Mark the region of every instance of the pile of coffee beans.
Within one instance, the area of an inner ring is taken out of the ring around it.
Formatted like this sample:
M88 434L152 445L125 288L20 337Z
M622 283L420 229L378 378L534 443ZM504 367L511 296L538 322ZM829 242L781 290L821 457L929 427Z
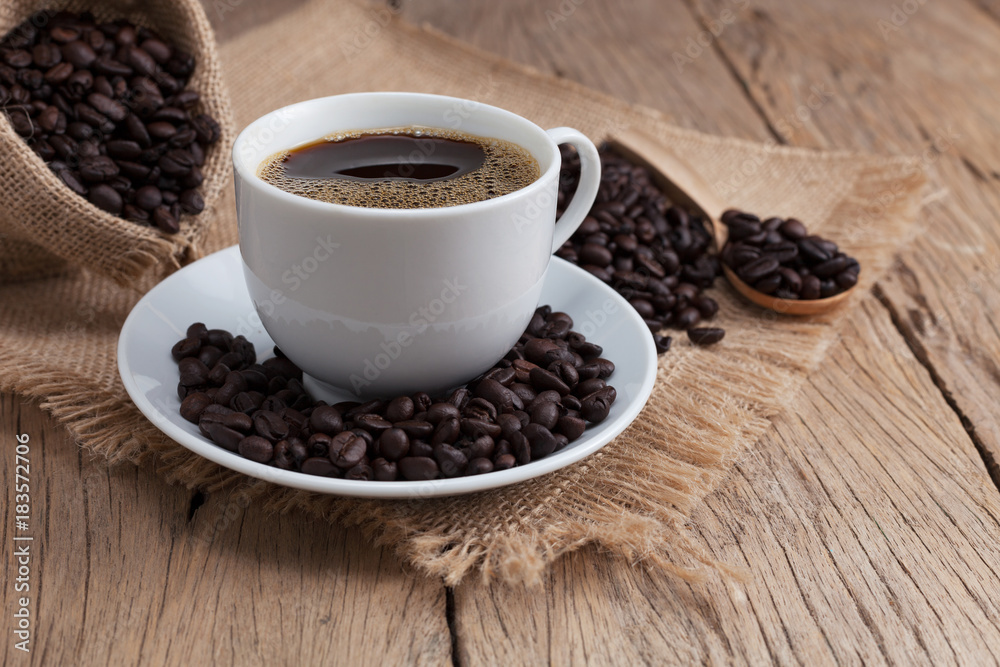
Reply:
M153 31L124 21L97 22L91 14L39 13L4 37L0 44L0 104L14 128L70 189L113 215L175 233L182 213L199 214L205 206L198 189L202 182L206 148L220 139L220 126L211 116L198 112L199 92L185 88L196 65L193 56L171 45Z
M721 273L720 263L711 250L713 240L702 219L671 203L668 198L653 182L648 169L632 163L602 145L600 152L602 172L600 185L593 208L573 236L556 252L557 256L581 266L623 295L645 321L653 334L657 350L661 355L670 348L670 338L658 334L664 328L687 330L714 317L718 310L718 302L703 293ZM563 146L558 205L560 215L569 203L578 185L580 169L579 155L571 148Z
M558 451L582 435L587 426L607 419L617 391L606 381L614 371L614 363L601 357L603 349L572 329L572 317L543 305L535 312L525 333L510 352L488 372L447 396L433 398L426 393L365 402L326 403L312 400L303 387L301 370L274 348L276 356L258 363L254 346L242 337L195 322L170 352L179 365L180 414L218 445L259 463L315 475L360 480L426 480L487 473L523 465Z
M836 243L815 235L810 235L802 222L794 218L771 217L763 221L754 214L730 209L722 215L721 220L728 228L728 239L722 253L722 259L742 281L762 293L790 300L812 300L834 296L856 285L860 270L859 261L840 251Z

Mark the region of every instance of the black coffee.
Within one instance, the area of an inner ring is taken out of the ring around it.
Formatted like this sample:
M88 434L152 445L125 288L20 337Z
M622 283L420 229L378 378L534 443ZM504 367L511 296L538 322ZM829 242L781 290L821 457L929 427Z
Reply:
M537 180L540 172L538 164L528 151L511 142L475 136L449 130L413 126L344 134L326 138L271 156L260 167L259 174L264 181L293 194L327 202L373 208L427 208L449 206L485 200L516 191Z

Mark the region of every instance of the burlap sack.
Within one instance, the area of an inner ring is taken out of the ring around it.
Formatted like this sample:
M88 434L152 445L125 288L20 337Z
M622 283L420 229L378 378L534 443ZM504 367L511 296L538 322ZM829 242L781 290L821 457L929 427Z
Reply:
M247 521L261 521L265 511L295 512L359 527L368 536L395 549L412 567L453 584L476 570L485 577L520 582L538 581L545 568L561 555L590 544L633 561L639 560L691 576L701 558L683 526L692 511L770 426L770 417L790 406L810 371L820 362L864 293L887 267L914 227L925 177L919 160L805 150L712 136L677 128L662 113L628 104L564 80L547 77L430 32L399 23L388 9L365 7L346 0L306 0L289 12L224 44L221 49L239 127L282 105L318 96L369 90L407 90L461 96L504 107L545 127L570 124L597 141L627 128L641 130L694 166L729 204L768 215L801 216L812 228L837 241L863 264L859 293L835 313L805 318L785 318L749 305L720 279L711 293L721 303L716 323L727 330L726 340L709 348L697 348L678 335L670 352L660 357L657 382L648 405L630 428L597 453L572 466L522 484L466 496L408 501L381 501L324 496L253 480L199 457L166 438L128 399L117 373L114 350L121 324L140 295L89 273L0 288L0 387L37 400L78 439L81 446L113 462L156 460L158 470L172 481L231 497L231 507L246 507ZM204 242L213 251L237 241L233 191L220 203L220 221ZM200 539L212 541L218 528L207 522L196 526Z
M205 179L200 189L205 201L205 210L197 216L182 215L180 233L171 235L107 214L67 188L14 130L5 114L0 113L0 190L3 194L3 206L0 210L0 281L24 280L57 273L75 265L106 274L119 283L128 284L154 266L166 271L201 256L200 242L215 217L219 194L229 186L231 169L230 150L234 136L229 99L224 86L213 31L198 0L14 0L0 5L0 35L4 35L38 12L63 10L92 12L98 20L125 18L136 24L154 29L170 42L194 55L197 65L188 87L202 94L198 112L208 113L222 125L222 138L208 150L203 171Z

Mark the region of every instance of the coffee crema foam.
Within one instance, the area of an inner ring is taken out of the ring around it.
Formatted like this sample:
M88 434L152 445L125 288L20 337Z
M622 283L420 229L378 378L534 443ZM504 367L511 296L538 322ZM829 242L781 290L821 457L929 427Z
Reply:
M322 142L339 142L371 136L400 135L414 137L419 148L419 138L426 137L472 143L480 147L484 155L482 166L458 176L431 180L386 179L375 178L351 179L334 176L319 178L292 177L285 173L284 161L302 147L281 151L267 158L258 168L258 176L264 181L292 194L320 201L359 207L407 209L449 207L486 200L514 192L536 181L540 175L539 163L527 150L514 143L499 139L482 137L447 129L416 126L394 128L358 130L333 134L305 146L312 146ZM417 150L399 157L399 163L418 164L434 162L433 150Z

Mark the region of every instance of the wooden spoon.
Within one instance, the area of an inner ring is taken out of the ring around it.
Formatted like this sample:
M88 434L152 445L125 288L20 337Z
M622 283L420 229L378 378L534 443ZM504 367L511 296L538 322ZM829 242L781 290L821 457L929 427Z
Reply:
M656 183L671 200L682 207L699 214L710 222L717 247L720 252L725 243L728 231L720 221L721 214L728 208L716 196L712 188L683 160L663 147L659 141L637 130L629 129L620 132L607 141L614 151L631 161L649 169ZM743 282L730 268L723 263L724 274L733 287L748 300L760 306L772 309L780 314L807 315L823 313L837 306L849 296L856 286L830 297L811 300L789 300L762 293Z

